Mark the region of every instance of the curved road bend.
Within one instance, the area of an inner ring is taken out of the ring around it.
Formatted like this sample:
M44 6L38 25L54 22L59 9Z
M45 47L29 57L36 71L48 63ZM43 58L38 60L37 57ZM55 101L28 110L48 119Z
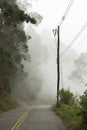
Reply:
M35 106L31 108L31 111L29 107L14 109L16 110L12 110L8 112L4 113L0 116L0 130L66 130L60 118L51 110L51 106Z

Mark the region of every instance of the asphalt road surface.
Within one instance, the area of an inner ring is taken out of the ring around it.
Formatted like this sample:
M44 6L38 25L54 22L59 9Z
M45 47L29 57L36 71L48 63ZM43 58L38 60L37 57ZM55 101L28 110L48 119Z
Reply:
M1 115L0 116L0 130L65 130L65 128L60 118L51 110L51 106L36 106L32 107L31 108L29 107L19 108L12 110L8 112L6 112Z

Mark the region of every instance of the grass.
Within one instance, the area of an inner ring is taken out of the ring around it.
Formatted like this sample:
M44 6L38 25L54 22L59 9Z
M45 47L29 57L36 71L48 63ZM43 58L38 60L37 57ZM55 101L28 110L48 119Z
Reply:
M16 101L9 96L7 95L3 95L5 94L1 95L0 93L0 114L11 109L18 107L18 105L17 101Z
M58 115L63 119L67 127L71 129L69 130L87 130L87 126L85 126L82 122L82 118L80 112L80 108L78 106L74 106L73 104L73 106L69 105L66 105L62 104L58 109L55 105L53 108L53 109L56 113Z

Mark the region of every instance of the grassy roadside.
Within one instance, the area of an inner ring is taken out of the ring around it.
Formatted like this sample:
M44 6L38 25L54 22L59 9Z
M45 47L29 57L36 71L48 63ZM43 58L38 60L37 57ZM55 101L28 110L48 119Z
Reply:
M80 108L77 106L66 105L62 104L58 109L55 104L55 106L53 106L53 109L56 113L58 115L62 118L66 126L67 127L71 130L87 130L87 128L84 124L83 126L82 116L80 114Z
M18 101L16 101L9 96L4 94L2 94L4 95L0 94L0 114L11 109L15 108L19 106L17 102Z

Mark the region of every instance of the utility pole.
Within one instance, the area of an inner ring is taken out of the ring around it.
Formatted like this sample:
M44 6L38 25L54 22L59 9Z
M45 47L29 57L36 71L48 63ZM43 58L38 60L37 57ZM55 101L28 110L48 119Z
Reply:
M54 36L57 35L57 104L56 104L58 107L59 103L59 94L60 80L60 26L58 26L57 29L53 29L53 32Z
M57 29L53 29L53 32L54 36L57 35L57 108L59 105L59 95L60 81L60 27L65 19L74 1L75 0L70 0L70 1L67 8L66 9L64 14L60 21L58 26Z
M58 37L57 42L57 75L58 73L57 78L57 107L59 103L59 93L60 79L60 27L58 25L57 34Z
M58 107L59 103L59 94L60 80L60 26L58 26L57 29L53 29L53 32L54 36L57 35L57 104L56 104Z

